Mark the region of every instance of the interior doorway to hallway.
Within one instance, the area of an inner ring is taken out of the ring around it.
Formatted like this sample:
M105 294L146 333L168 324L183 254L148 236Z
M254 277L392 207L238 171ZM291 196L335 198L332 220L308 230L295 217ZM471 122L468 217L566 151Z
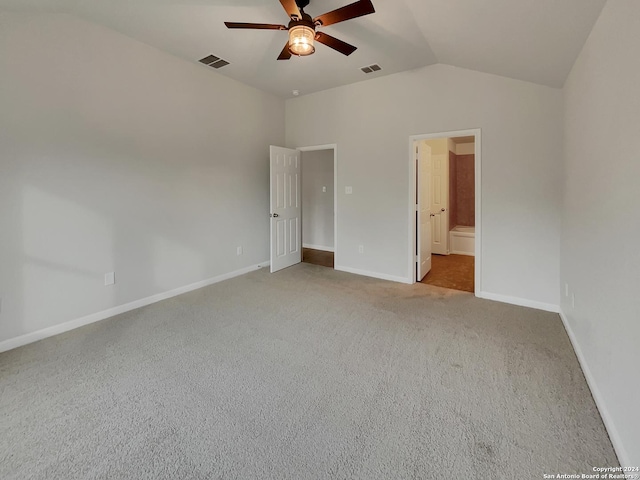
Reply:
M302 262L333 268L335 264L336 233L335 229L336 195L335 181L336 177L336 154L334 146L321 146L301 148L302 184L302 244L303 248L302 257Z
M480 130L463 131L421 135L411 137L411 192L410 209L412 230L411 235L411 268L414 272L414 281L464 291L479 292L481 275L480 217L480 167L481 161Z

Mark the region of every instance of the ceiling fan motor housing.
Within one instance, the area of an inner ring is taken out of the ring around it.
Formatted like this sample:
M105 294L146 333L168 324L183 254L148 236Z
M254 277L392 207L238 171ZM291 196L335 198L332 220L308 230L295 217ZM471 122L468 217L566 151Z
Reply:
M307 26L315 30L316 26L311 16L306 13L302 12L302 18L300 19L293 20L293 19L289 22L288 27L289 29L293 27L298 25L302 25Z

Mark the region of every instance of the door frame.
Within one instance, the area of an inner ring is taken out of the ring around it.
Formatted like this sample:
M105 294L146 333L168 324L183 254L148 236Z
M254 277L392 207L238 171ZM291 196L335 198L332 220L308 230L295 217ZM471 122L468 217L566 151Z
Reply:
M338 171L338 144L324 144L320 145L301 147L296 147L296 149L302 152L328 150L333 150L334 156L333 168L334 178L333 177L334 185L333 213L334 219L334 269L337 264L338 250ZM302 217L302 222L304 222L304 217ZM304 170L302 174L304 176Z
M482 252L482 215L481 208L482 204L481 153L481 128L416 135L409 136L409 216L409 240L408 277L412 283L416 283L417 270L416 263L416 208L415 203L417 186L414 143L418 141L454 137L475 136L475 236L474 240L475 254L475 282L474 293L477 297L482 290L481 286L482 276L482 262L481 258Z

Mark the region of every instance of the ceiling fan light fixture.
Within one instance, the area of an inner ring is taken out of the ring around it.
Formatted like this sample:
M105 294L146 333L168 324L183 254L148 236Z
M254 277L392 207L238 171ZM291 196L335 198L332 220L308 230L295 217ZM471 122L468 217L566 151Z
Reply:
M314 43L315 35L315 31L312 27L305 25L297 25L289 28L289 49L292 54L300 56L305 56L313 54L315 51Z

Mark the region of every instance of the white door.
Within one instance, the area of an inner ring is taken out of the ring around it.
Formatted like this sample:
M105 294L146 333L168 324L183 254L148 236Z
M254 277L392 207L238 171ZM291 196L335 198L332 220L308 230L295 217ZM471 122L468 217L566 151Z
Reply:
M449 191L449 153L444 154L432 154L432 214L432 251L434 254L449 255L448 243L449 233L449 217L448 213Z
M270 205L271 227L271 252L270 256L272 273L298 263L302 262L301 215L301 199L300 194L301 178L300 151L274 146L270 146Z
M432 180L431 165L431 147L423 141L416 143L416 149L417 183L416 187L417 199L416 217L417 229L417 270L416 281L421 281L431 269L432 238L431 237L431 184Z

